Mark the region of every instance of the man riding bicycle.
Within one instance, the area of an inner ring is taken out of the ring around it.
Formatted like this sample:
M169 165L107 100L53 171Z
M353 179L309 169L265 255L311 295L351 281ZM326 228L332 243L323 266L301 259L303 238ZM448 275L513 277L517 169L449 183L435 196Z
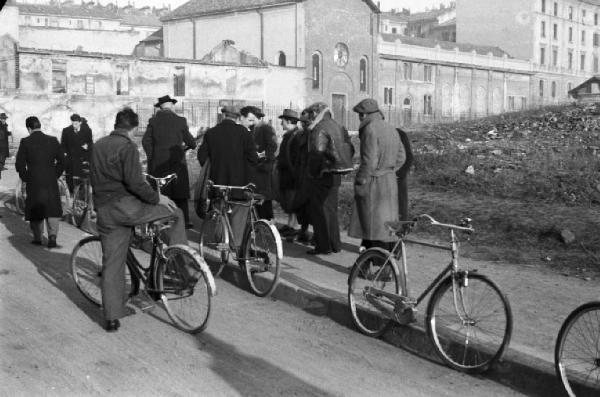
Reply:
M174 202L153 189L146 181L142 173L137 145L131 139L139 123L138 115L131 109L126 107L117 113L113 131L107 136L97 141L93 150L90 167L91 182L94 190L94 200L97 211L97 221L103 253L102 284L102 303L105 320L105 329L109 332L117 331L120 325L119 318L124 317L125 277L126 258L133 226L171 217L176 220L168 232L168 244L188 244L183 215Z

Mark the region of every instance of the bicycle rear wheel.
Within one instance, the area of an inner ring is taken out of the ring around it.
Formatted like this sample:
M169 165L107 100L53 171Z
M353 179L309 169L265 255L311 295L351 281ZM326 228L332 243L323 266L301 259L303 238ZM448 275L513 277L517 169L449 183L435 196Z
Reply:
M254 294L260 297L264 297L270 295L277 286L280 273L280 260L282 256L282 245L280 236L274 226L263 220L257 220L253 226L253 230L248 230L243 242L242 247L243 258L241 260L242 266L245 270L250 286Z
M582 305L575 309L566 319L559 332L555 348L555 366L556 372L569 396L600 396L600 301L594 301Z
M211 309L211 298L215 292L215 285L207 265L197 252L186 246L176 245L167 248L164 254L167 260L160 260L156 273L155 287L161 294L161 299L167 313L177 328L190 333L198 333L206 329Z
M229 245L227 229L222 215L217 211L212 210L206 216L201 226L199 241L199 247L200 255L208 262L207 256L212 255L218 258L217 263L212 268L213 274L218 277L228 262L230 249Z
M73 192L71 216L71 220L73 225L77 227L80 227L87 210L87 204L85 188L84 184L81 183L76 185Z
M435 289L427 307L426 324L428 334L433 343L440 358L452 368L469 373L480 373L485 371L502 356L510 341L513 326L512 313L508 300L495 283L482 275L474 273L459 273L445 279Z
M379 248L371 248L362 253L357 259L350 273L348 281L349 285L348 298L353 322L362 334L374 337L379 337L388 329L392 322L390 315L394 308L394 302L388 298L378 293L371 293L368 289L373 288L400 296L400 285L396 270L397 266L394 258L390 256L389 252Z

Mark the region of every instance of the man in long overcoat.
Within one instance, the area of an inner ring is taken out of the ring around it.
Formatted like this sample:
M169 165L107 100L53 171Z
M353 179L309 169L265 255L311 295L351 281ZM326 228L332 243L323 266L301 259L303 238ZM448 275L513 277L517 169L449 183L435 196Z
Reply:
M246 128L236 123L240 115L239 110L232 106L225 106L222 110L224 118L219 124L206 132L203 142L198 150L197 157L200 164L204 167L210 159L210 166L209 179L217 185L244 186L250 182L250 168L258 164L258 157L252 137L248 132ZM232 206L233 213L229 217L236 241L236 246L240 245L243 235L248 207L236 205Z
M73 193L74 185L74 177L84 177L84 169L89 171L89 164L91 151L93 147L93 139L92 132L87 123L82 123L82 118L77 114L73 114L70 118L72 124L62 130L61 141L61 145L66 158L66 180L70 193Z
M160 108L150 120L142 140L142 145L148 160L148 173L156 177L162 177L173 173L177 173L177 179L161 189L162 193L173 200L183 212L187 228L194 226L190 222L188 204L190 196L190 186L185 151L196 147L196 142L189 131L187 120L174 112L173 105L178 101L167 95L158 99L155 107Z
M256 207L259 218L264 219L273 219L273 214L272 201L273 195L272 176L276 158L277 144L277 140L275 131L272 126L262 121L264 114L261 109L254 106L246 106L241 109L241 120L243 125L250 130L255 144L255 149L259 156L259 161L257 165L251 168L250 180L257 186L258 193L263 194L266 198L262 205Z
M41 130L41 125L37 117L27 117L26 126L30 135L21 140L16 159L16 169L22 181L26 183L25 219L29 221L33 236L32 244L41 245L44 225L44 220L47 226L48 248L56 247L56 240L58 232L59 219L62 215L62 208L57 180L64 170L64 156L60 144L55 137L44 134Z
M397 221L399 212L398 205L398 187L396 177L396 171L405 163L405 152L401 142L399 134L394 127L386 123L375 99L365 99L356 105L353 109L359 116L361 122L359 127L360 149L360 165L355 178L354 188L355 192L355 201L348 236L362 239L362 246L366 248L377 246L388 249L395 239L384 226L385 221Z
M6 121L8 117L5 113L0 113L0 172L5 169L5 161L9 156L9 145L8 138L12 133L8 130L8 126Z

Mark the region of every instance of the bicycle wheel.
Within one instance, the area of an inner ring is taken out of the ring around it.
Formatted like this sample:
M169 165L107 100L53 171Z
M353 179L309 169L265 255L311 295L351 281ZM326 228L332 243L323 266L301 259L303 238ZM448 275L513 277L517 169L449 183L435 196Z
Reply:
M388 329L392 322L391 317L394 307L394 302L381 294L371 293L368 289L373 288L400 296L401 291L398 272L398 267L394 258L390 256L390 253L380 248L371 248L359 255L350 273L348 281L348 298L353 322L362 334L374 337L379 337Z
M87 209L87 202L86 197L85 186L81 183L76 185L73 192L71 212L71 220L73 225L80 228Z
M600 301L593 301L580 306L569 315L563 324L559 332L555 348L555 366L556 372L569 396L600 396Z
M220 212L212 210L207 214L202 224L199 240L199 245L200 255L207 261L207 255L212 255L218 258L217 264L212 267L214 276L219 276L228 262L230 249L229 246L229 238L224 220Z
M22 182L21 179L19 179L15 188L15 208L19 214L24 214L25 210L26 188L26 183Z
M190 333L198 333L206 328L211 310L211 298L216 291L214 281L206 263L197 252L184 245L176 245L166 248L164 255L167 260L160 260L156 273L155 287L161 294L161 299L167 313L177 328Z
M242 266L245 270L251 289L256 296L265 297L271 294L277 286L280 273L280 260L282 257L282 245L280 236L275 227L263 220L259 220L254 223L252 230L248 230L242 244L242 249L243 257L241 261Z
M479 373L485 371L502 356L510 341L513 323L511 310L508 300L495 283L482 275L474 273L459 273L444 280L436 287L428 304L426 318L426 329L440 358L451 367L460 371L471 373Z
M102 248L99 236L89 236L79 241L73 250L70 258L71 272L73 278L80 292L89 300L97 306L102 306L102 294L101 290L102 272ZM139 288L139 281L132 277L128 264L125 268L125 282L126 286L125 291L128 296L123 298L126 299Z

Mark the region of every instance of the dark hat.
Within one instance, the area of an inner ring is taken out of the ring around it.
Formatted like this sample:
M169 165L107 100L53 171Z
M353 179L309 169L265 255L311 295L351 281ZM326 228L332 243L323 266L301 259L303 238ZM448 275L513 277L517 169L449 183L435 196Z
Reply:
M254 114L257 118L263 118L265 115L260 108L259 108L255 106L249 105L250 106L246 106L241 109L241 113L250 113Z
M231 105L225 105L227 106L223 106L221 110L221 113L228 115L240 116L240 111L238 107Z
M7 113L2 112L4 113L0 113L0 119L6 119L9 117L5 114Z
M380 112L377 101L376 100L371 98L368 98L361 101L356 105L354 106L353 111L357 113L369 114L371 113Z
M172 102L174 104L178 103L176 99L172 99L169 95L165 95L165 96L158 98L158 102L153 106L155 107L159 107L164 103L168 102Z
M300 119L297 112L293 110L289 109L284 109L283 114L278 117L281 119L287 119L296 121L296 122L300 120Z
M76 114L72 114L70 117L70 120L73 121L79 121L80 123L81 119L80 115Z

